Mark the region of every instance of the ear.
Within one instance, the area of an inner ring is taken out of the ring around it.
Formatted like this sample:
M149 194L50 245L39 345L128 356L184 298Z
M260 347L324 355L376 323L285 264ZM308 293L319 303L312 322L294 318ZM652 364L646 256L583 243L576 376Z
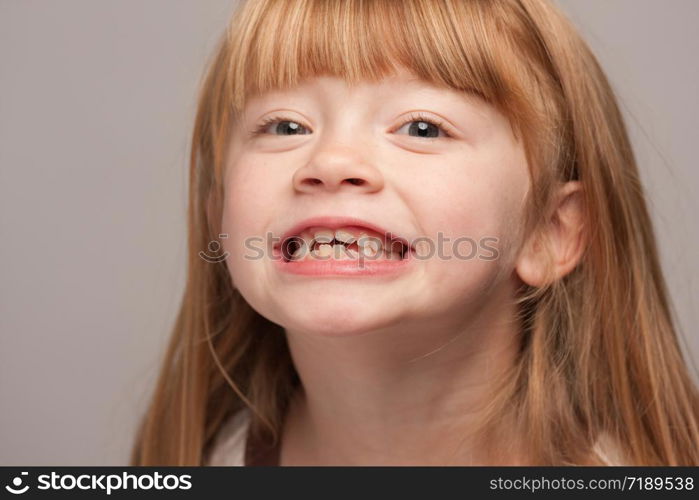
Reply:
M515 269L521 280L532 286L539 287L551 281L558 280L573 270L581 260L585 248L584 233L584 211L582 186L579 181L569 181L560 187L554 197L554 203L550 218L543 226L539 232L534 234L524 245L518 258ZM544 246L548 241L551 252L551 262Z

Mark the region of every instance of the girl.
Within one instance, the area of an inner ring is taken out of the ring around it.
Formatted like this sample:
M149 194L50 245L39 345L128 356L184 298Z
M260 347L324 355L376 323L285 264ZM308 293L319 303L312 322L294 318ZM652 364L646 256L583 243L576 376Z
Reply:
M634 155L612 90L597 61L569 23L547 0L256 0L243 3L233 17L203 84L192 141L189 211L189 267L185 295L152 401L139 430L131 460L132 465L401 465L699 465L699 397L681 353ZM222 256L210 256L220 240Z

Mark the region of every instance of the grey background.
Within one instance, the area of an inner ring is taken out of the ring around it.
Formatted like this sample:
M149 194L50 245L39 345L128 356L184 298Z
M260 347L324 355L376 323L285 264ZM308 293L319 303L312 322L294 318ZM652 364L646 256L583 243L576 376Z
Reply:
M194 117L196 92L203 67L235 4L234 0L122 0L118 2L87 0L0 0L0 465L125 465L135 426L149 396L184 286L188 139ZM558 2L573 19L601 61L621 99L640 164L658 234L664 268L690 353L699 360L699 340L695 334L699 237L697 230L699 177L695 149L699 127L698 70L699 36L695 28L699 5L696 0L562 0Z

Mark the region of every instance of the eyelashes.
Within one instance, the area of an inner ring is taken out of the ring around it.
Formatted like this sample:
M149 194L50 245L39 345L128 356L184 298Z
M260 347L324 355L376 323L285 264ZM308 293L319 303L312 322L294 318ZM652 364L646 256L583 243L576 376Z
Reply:
M309 135L308 128L296 120L280 115L274 115L263 120L250 134L251 137L256 137L264 135L278 135L282 136ZM445 135L434 137L410 136L428 140L443 139L451 138L454 136L449 127L442 121L425 115L418 112L412 112L401 124L392 130L394 132L402 128L407 124L415 122L424 122L437 128ZM293 134L269 134L266 132L270 125L282 123L287 122L298 125L290 130L305 130L308 132Z
M409 115L407 119L402 122L395 130L399 130L407 124L414 122L424 122L432 125L436 127L444 133L445 138L452 138L453 136L448 126L442 121L435 118L429 117L418 112L414 112ZM418 136L419 138L428 139L438 139L441 137L422 137Z
M271 124L283 122L287 122L299 124L301 128L308 129L298 122L292 119L281 116L272 116L267 118L252 131L251 136L255 137L261 135L277 135L275 134L266 134L266 130ZM290 134L293 135L307 135L305 134Z

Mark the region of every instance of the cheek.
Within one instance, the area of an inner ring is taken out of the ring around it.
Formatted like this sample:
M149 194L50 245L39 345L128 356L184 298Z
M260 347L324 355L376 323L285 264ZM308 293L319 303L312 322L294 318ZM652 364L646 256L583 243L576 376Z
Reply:
M431 238L438 238L440 232L451 240L443 244L444 252L469 254L474 242L479 246L486 244L494 238L507 247L513 242L523 215L523 204L528 187L528 175L525 164L517 154L499 154L494 156L484 155L466 162L453 159L440 171L440 175L428 177L420 181L421 189L416 193L414 205L422 207L417 215L424 229L431 233Z
M261 267L269 256L269 237L264 231L273 217L272 208L266 200L273 199L271 192L273 188L263 168L258 168L256 163L242 159L229 165L224 188L225 193L222 217L222 231L229 236L223 242L223 247L229 254L227 264L237 287L243 289L248 282L254 282L255 270Z
M449 159L439 165L440 176L427 176L419 182L421 188L413 198L418 218L423 229L435 243L435 257L427 264L432 270L431 275L447 293L456 298L486 290L507 276L514 265L518 234L517 230L522 221L524 200L529 186L527 166L522 152L518 149L492 148L466 159L462 157Z

